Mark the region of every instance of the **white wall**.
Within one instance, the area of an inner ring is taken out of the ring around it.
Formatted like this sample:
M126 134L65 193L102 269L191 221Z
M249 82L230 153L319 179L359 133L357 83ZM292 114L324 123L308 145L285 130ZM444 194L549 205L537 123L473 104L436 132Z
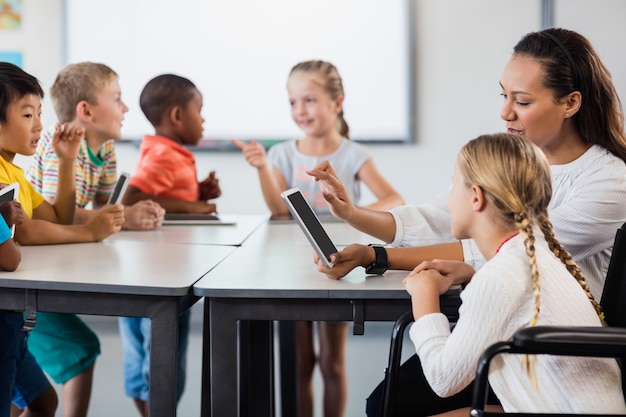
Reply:
M501 131L503 124L499 117L501 100L498 80L514 44L526 33L541 29L540 0L416 0L417 18L416 54L418 82L416 86L417 128L416 145L370 145L380 170L410 203L424 202L448 186L456 153L466 141L480 134ZM623 52L623 41L626 37L626 26L620 21L626 14L626 2L619 0L557 0L555 25L579 30L593 42L612 73L622 98L626 97L626 71L626 56ZM60 28L62 0L47 0L42 2L24 2L25 24L22 37L17 40L29 48L25 62L26 70L38 76L47 90L61 65ZM266 213L266 209L259 188L255 170L246 164L240 154L228 152L198 152L197 156L200 177L212 169L216 170L221 181L223 195L217 202L219 211L233 213ZM119 169L133 172L138 153L134 145L122 142L118 147ZM26 30L26 19L32 19L50 30ZM32 50L41 54L41 59L29 58ZM0 47L6 47L4 35L0 35ZM28 161L21 158L18 163L24 166ZM371 199L371 194L365 193L366 199ZM125 100L137 100L134 96Z
M21 51L23 56L24 69L31 74L39 79L46 94L52 84L59 69L64 65L63 58L63 41L62 36L63 14L63 0L46 0L44 1L22 1L22 24L20 30L8 31L0 31L0 50ZM50 102L46 99L43 104L43 115L52 121L55 116Z

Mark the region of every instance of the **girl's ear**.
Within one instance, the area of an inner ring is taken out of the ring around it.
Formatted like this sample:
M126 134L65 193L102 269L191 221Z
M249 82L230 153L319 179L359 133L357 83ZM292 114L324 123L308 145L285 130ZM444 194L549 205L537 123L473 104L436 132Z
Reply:
M565 117L567 118L571 117L578 112L581 106L582 102L582 94L578 91L574 91L565 98L566 102Z
M472 203L472 207L475 212L480 212L486 209L487 203L485 194L480 186L474 184L471 187Z
M342 112L343 106L344 97L342 94L335 99L335 105L336 107L335 110L338 115L341 110Z

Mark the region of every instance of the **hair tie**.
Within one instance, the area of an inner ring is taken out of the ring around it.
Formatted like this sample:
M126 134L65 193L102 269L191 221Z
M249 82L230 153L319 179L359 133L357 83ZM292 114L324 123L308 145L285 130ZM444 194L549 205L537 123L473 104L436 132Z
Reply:
M562 51L568 60L574 76L575 86L574 84L575 89L580 90L580 78L577 67L572 56L566 46L562 42L559 38L550 33L546 31L542 31L541 34L545 36L556 44Z

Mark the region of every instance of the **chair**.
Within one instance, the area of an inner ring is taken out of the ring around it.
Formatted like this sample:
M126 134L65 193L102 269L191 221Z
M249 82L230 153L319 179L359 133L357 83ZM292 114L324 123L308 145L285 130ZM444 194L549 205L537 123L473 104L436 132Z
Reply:
M484 409L488 392L488 371L491 360L498 354L509 353L543 354L621 358L622 364L626 364L626 222L616 232L612 254L600 303L605 314L605 318L609 327L571 327L539 326L526 328L517 332L511 341L497 343L486 349L479 361L474 386L471 417L506 415L501 413L486 412ZM412 312L407 312L396 321L391 338L388 366L385 372L385 382L383 392L382 417L392 417L395 406L395 396L399 372L404 332L413 319ZM622 388L626 388L626 372L622 372ZM538 414L513 414L521 416L529 416Z
M497 343L488 347L479 360L474 386L471 417L504 415L501 413L484 412L488 387L487 382L490 361L497 355L503 353L542 354L596 357L611 357L620 358L623 365L626 358L626 222L617 231L600 303L603 309L608 327L569 327L541 326L525 328L517 332L511 341ZM622 372L622 389L626 388L626 372ZM518 414L522 415L538 415L536 414Z

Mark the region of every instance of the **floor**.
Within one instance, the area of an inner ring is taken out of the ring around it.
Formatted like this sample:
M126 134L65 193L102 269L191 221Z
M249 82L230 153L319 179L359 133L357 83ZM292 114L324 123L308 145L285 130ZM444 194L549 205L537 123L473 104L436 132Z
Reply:
M84 320L89 324L100 337L102 353L96 365L89 417L139 417L132 401L124 396L123 387L121 357L122 359L121 345L118 333L117 317L83 316ZM347 350L348 354L347 358L349 393L346 417L365 416L365 399L371 391L382 379L387 360L392 323L369 323L365 324L365 336L349 336ZM192 321L188 359L188 372L187 387L178 406L178 417L195 417L200 415L201 370L202 328L202 302L192 307ZM315 417L323 417L321 411L321 398L317 395ZM410 342L405 341L404 357L412 353L413 348ZM318 373L316 379L316 392L319 393L321 385ZM57 416L61 416L60 407ZM280 417L280 410L276 415ZM56 391L60 393L59 386Z

